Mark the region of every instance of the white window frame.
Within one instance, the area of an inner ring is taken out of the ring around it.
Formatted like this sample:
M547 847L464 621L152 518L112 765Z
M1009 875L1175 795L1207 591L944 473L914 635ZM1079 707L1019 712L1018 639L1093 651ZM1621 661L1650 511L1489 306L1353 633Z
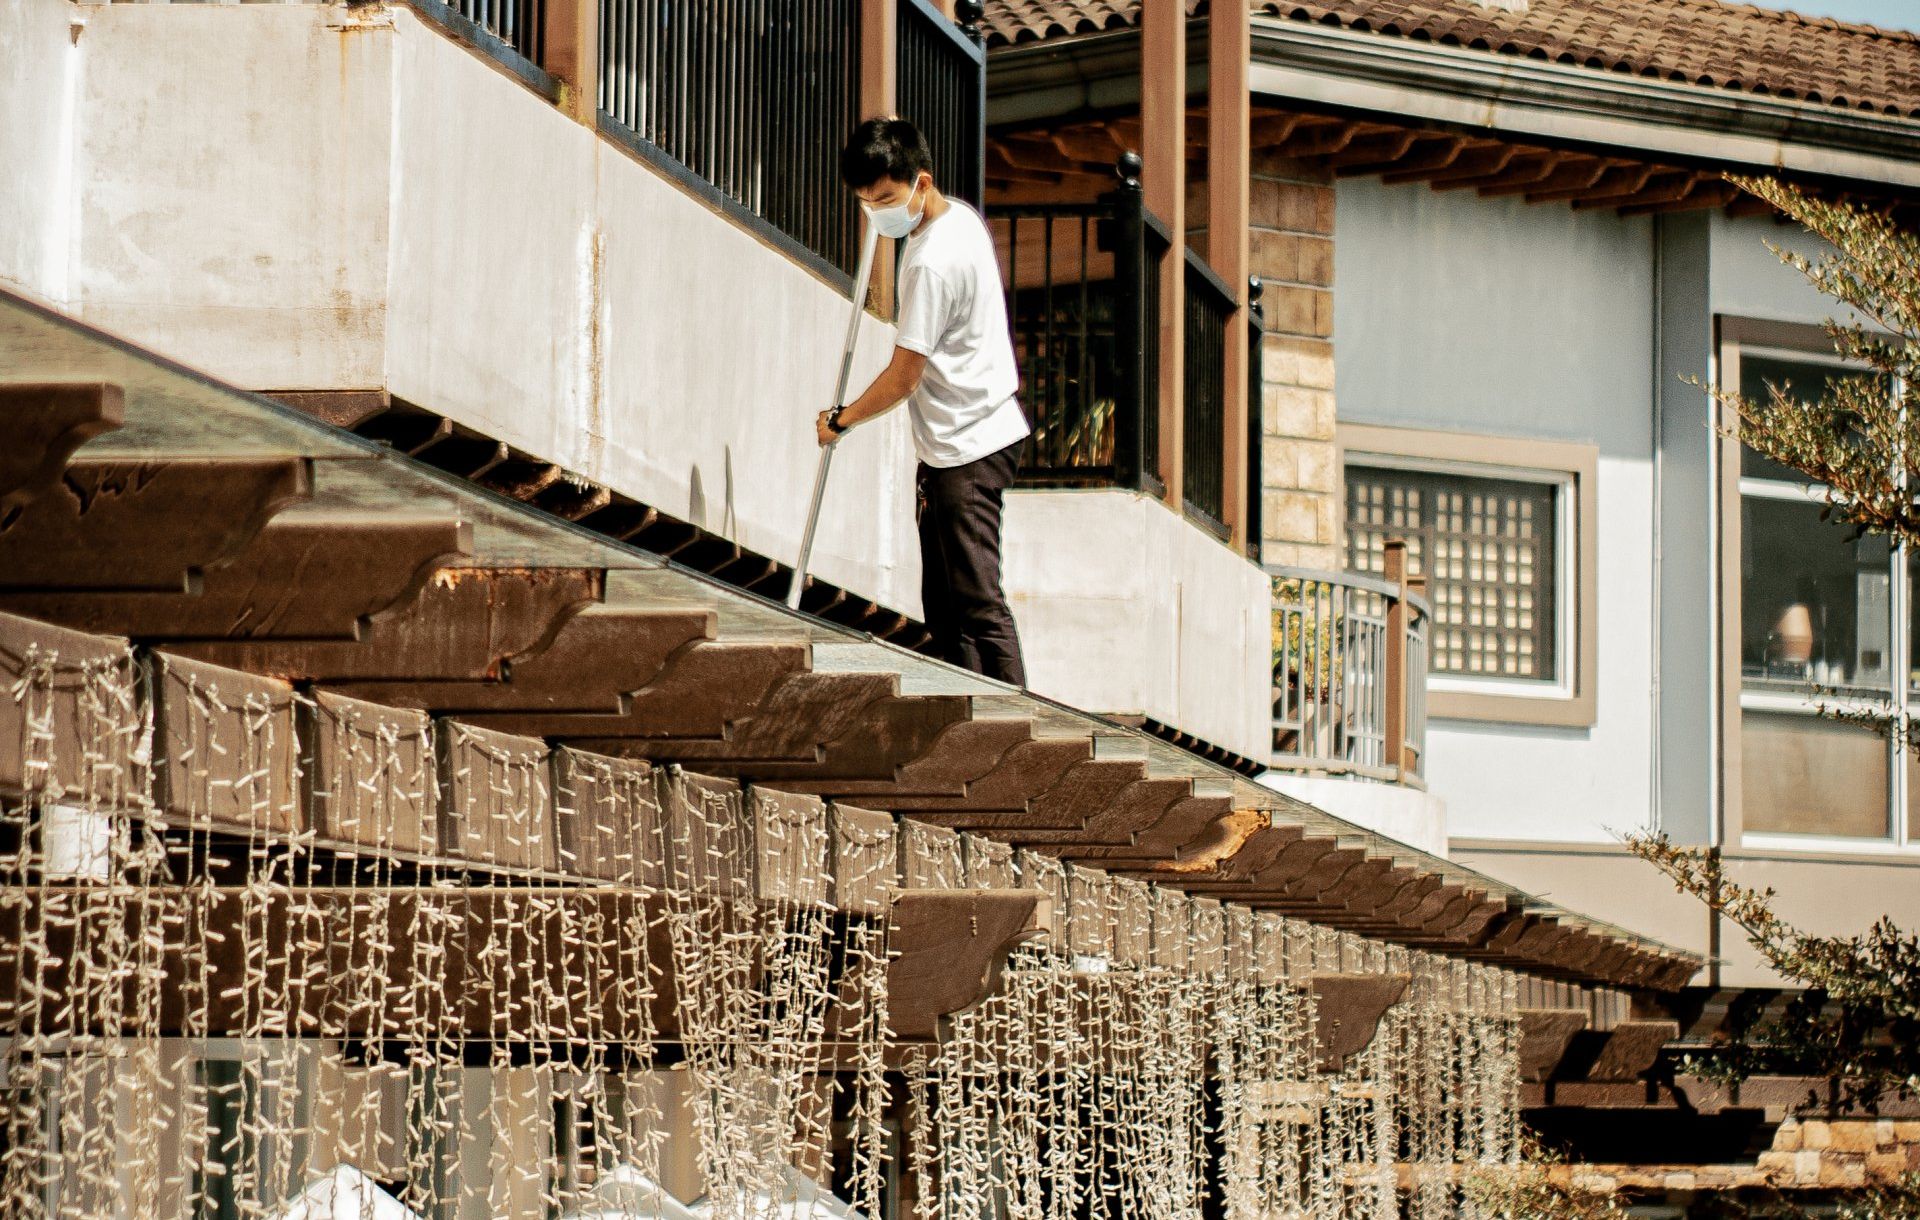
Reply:
M1745 810L1741 815L1741 846L1781 852L1909 857L1920 853L1920 836L1912 836L1905 749L1889 743L1885 795L1885 828L1881 837L1861 838L1782 831L1747 831ZM1887 644L1889 659L1889 702L1894 701L1896 692L1915 693L1912 673L1914 650L1905 627L1913 581L1909 552L1895 541L1890 547L1889 564L1890 599ZM1826 485L1737 474L1737 492L1742 504L1749 498L1823 505L1831 496ZM1810 695L1749 688L1744 673L1739 677L1739 710L1798 715L1813 719L1820 715L1820 701ZM1749 341L1735 343L1742 359L1751 356L1868 373L1869 368L1834 353L1774 343ZM1737 443L1731 449L1737 462L1744 459L1745 447ZM1738 633L1741 624L1729 621L1728 629ZM1860 699L1863 706L1874 706L1878 701Z

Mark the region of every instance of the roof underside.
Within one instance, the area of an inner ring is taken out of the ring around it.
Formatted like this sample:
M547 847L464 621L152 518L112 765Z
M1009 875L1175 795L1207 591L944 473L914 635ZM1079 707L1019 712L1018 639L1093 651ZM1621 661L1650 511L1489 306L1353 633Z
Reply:
M1286 20L1689 84L1905 117L1920 117L1920 36L1712 0L1531 0L1517 11L1485 6L1472 0L1341 0L1337 3L1254 0L1253 12ZM1138 0L988 0L984 22L992 45L1003 46L1126 28L1138 24ZM1203 0L1187 0L1190 13L1204 10Z

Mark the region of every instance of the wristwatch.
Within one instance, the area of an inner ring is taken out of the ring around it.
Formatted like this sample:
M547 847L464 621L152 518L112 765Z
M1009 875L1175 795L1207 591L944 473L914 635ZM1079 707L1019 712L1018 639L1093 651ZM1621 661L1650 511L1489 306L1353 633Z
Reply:
M844 408L844 403L831 408L827 414L826 425L829 431L836 435L844 434L849 427L840 423L840 418Z

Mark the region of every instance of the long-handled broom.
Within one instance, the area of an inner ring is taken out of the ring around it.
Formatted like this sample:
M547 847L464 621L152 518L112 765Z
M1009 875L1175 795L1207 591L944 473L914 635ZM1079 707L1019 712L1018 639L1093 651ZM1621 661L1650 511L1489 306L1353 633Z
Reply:
M851 311L835 394L830 407L844 402L867 294L878 237L877 232L870 224L866 226L855 278ZM799 609L806 582L807 569L836 440L821 448L813 488L811 504L807 517L787 599L789 608Z

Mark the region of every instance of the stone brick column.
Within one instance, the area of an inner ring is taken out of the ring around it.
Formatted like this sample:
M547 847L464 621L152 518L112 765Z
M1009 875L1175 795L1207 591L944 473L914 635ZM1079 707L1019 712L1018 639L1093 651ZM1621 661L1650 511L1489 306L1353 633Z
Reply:
M1262 556L1266 562L1333 570L1343 568L1342 488L1335 438L1333 323L1334 178L1328 170L1255 149L1252 160L1250 212L1250 272L1264 280L1263 431Z

